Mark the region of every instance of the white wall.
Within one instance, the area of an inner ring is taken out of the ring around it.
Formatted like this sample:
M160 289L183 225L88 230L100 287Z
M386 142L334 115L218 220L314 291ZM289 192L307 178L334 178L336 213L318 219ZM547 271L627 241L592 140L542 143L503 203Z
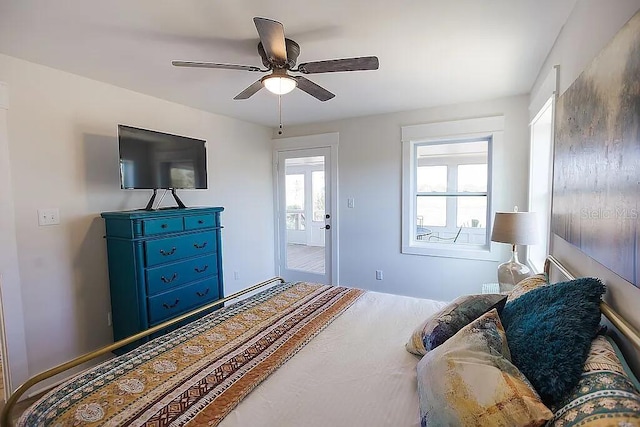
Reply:
M6 230L17 237L17 254L23 302L28 365L31 374L113 341L111 328L107 326L107 313L110 307L103 220L98 216L101 211L143 208L152 192L119 190L116 125L120 123L206 139L208 143L209 190L179 192L187 206L222 206L225 289L227 294L271 276L274 272L271 149L271 129L186 107L53 69L0 55L0 80L8 84L12 107L7 112L8 142L0 138L0 154L8 153L11 169L10 192L15 214L15 223ZM60 208L61 225L38 227L36 210L49 207ZM233 271L238 271L240 279L234 280Z
M618 31L640 8L640 0L614 0L610 1L594 0L578 0L569 18L558 36L539 73L531 92L533 98L549 72L555 64L560 64L559 81L560 95L564 92L587 66L608 43Z
M582 72L615 35L618 31L640 8L640 0L618 0L612 1L590 0L581 0L576 5L543 66L532 90L532 99L535 97L550 69L556 64L560 65L559 80L559 94L564 93ZM640 314L637 309L640 299L640 290L613 273L581 252L576 247L553 235L551 241L551 253L567 266L574 274L595 276L604 279L608 290L605 298L622 316L633 324L636 328L640 329ZM640 357L635 365L640 368Z
M338 166L339 252L339 276L341 284L355 286L377 291L445 300L449 300L466 293L480 293L482 283L496 281L497 262L401 254L401 199L402 159L401 126L497 115L505 115L505 147L496 147L494 162L498 175L493 189L499 194L494 210L511 210L513 205L526 206L528 147L528 95L498 100L433 108L407 112L360 118L334 122L286 128L282 138L333 132L339 132ZM384 281L375 281L375 270L383 270ZM347 198L355 198L355 208L347 209ZM504 244L503 259L508 259L509 246Z

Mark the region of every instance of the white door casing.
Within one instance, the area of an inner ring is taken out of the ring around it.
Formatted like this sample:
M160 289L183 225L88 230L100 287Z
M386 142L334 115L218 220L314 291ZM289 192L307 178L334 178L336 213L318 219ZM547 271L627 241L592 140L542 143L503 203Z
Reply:
M9 88L4 82L0 82L0 180L4 186L0 194L0 250L0 280L2 304L2 318L1 322L4 335L3 361L5 389L8 393L29 377L24 322L24 317L21 292L18 251L16 232L15 215L9 146L8 126L9 94Z
M337 167L337 155L338 133L279 139L274 140L274 168L275 246L275 262L276 272L287 280L338 284L338 244ZM287 240L286 213L286 186L285 177L287 173L304 176L305 200L304 209L297 213L304 212L305 231L290 230L291 234ZM291 263L293 268L287 267L287 242L297 244L297 248L320 250L324 243L324 273L306 271L302 268L296 268L295 263ZM318 211L314 219L312 193L312 175L317 183L320 178L319 171L324 169L324 218Z

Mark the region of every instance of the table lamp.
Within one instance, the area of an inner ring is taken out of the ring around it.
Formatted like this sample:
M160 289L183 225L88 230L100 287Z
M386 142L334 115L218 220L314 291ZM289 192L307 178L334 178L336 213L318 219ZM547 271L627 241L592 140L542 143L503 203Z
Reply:
M519 212L516 206L513 212L496 212L492 232L491 240L497 242L512 244L512 254L511 259L507 262L500 264L498 268L498 281L501 293L510 292L519 281L531 275L531 271L529 267L519 262L516 245L529 245L537 243L538 237L536 216L535 212Z

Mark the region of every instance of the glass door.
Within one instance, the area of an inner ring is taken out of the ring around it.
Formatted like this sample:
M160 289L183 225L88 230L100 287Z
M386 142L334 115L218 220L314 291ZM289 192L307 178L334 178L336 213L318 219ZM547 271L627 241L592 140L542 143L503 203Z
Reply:
M315 148L278 152L278 200L279 274L289 281L305 281L321 283L330 283L331 273L331 236L330 181L329 165L330 153L329 148Z

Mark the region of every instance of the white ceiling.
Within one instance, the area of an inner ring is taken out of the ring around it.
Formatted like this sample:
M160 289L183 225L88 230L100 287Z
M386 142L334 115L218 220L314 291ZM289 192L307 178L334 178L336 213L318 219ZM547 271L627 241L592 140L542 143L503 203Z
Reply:
M274 127L278 124L277 97L263 89L248 100L233 101L234 96L263 75L241 71L177 68L170 65L172 59L207 61L262 66L256 48L258 38L252 17L259 16L283 22L286 36L301 44L299 62L372 55L379 56L380 69L376 71L308 75L310 79L336 94L336 98L323 103L298 90L282 97L284 124L292 125L489 99L529 92L539 70L577 0L352 0L294 1L270 0L0 0L0 53L24 59L200 109Z

